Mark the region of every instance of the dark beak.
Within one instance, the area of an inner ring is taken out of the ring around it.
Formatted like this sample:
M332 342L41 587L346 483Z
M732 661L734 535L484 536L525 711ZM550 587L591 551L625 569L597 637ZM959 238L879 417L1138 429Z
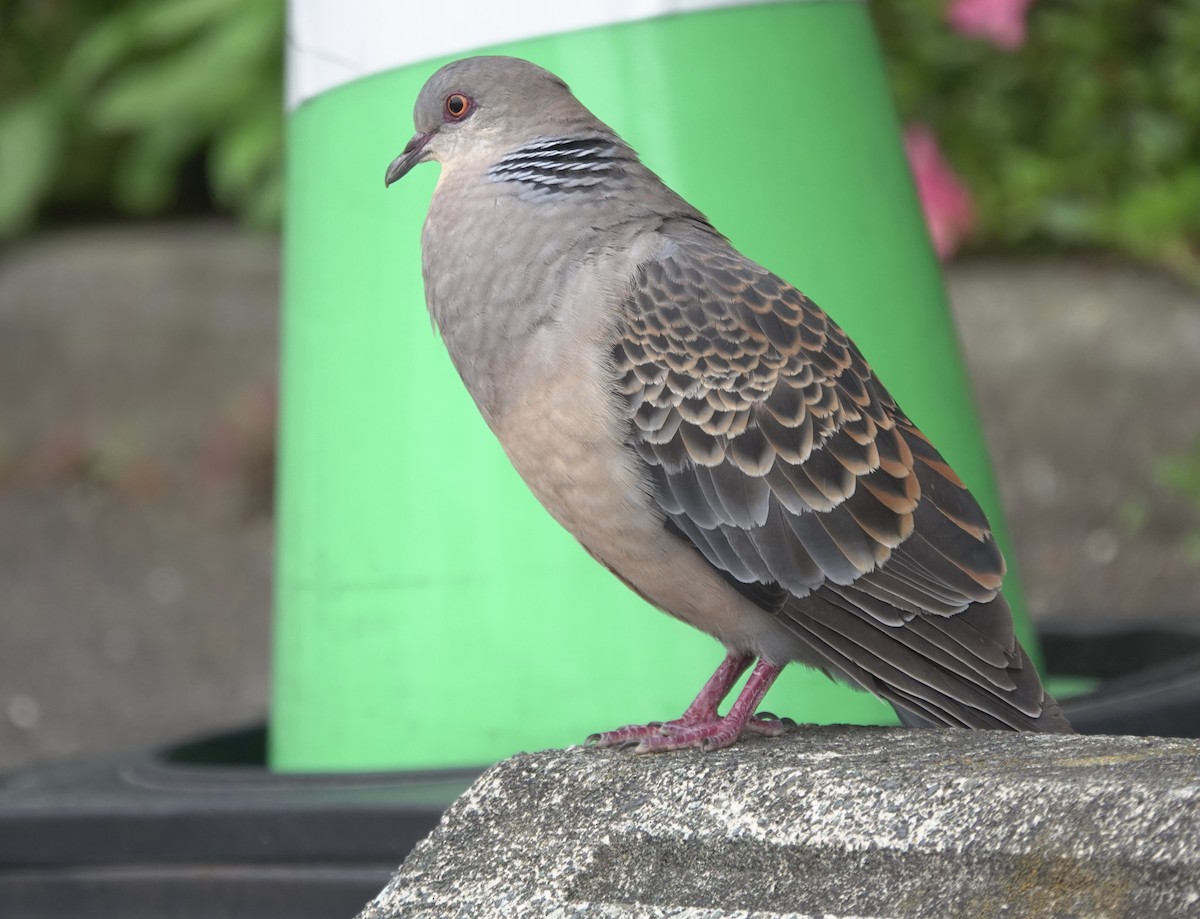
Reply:
M408 142L399 156L391 162L387 170L385 178L385 187L389 186L409 172L411 168L424 160L424 149L435 133L433 132L422 134L417 134Z

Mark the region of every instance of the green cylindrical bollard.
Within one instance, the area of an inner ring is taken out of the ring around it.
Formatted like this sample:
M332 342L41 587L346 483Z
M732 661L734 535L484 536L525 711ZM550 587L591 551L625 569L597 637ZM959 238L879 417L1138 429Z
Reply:
M422 8L427 53L392 50L396 42L418 43L388 0L379 0L379 22L323 23L310 2L293 5L285 275L283 402L272 765L285 770L422 768L486 763L524 749L579 743L589 732L679 714L722 656L718 644L652 609L599 566L535 503L479 417L426 318L420 273L419 235L438 166L423 166L385 193L383 171L412 133L411 106L422 83L441 63L479 50L528 58L565 78L582 102L621 133L664 180L700 209L743 252L799 286L846 327L901 404L967 481L1008 544L936 263L920 216L867 7L854 0L755 4L690 0L687 12L597 25L594 4L506 4L502 32L455 9ZM787 669L767 706L802 721L879 723L893 718L884 704L798 666ZM1006 590L1029 642L1015 577L1010 573ZM441 43L459 37L461 54Z

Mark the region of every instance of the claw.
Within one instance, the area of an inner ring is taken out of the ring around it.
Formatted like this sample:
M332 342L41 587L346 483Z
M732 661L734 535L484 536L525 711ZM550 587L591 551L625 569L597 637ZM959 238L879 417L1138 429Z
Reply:
M611 731L590 735L584 743L589 746L613 747L621 751L641 753L697 748L707 751L731 746L744 732L777 736L786 730L785 722L770 713L752 714L782 667L760 660L737 699L724 717L718 715L718 704L752 660L751 655L730 653L680 719L664 722L657 721L641 726L627 726Z

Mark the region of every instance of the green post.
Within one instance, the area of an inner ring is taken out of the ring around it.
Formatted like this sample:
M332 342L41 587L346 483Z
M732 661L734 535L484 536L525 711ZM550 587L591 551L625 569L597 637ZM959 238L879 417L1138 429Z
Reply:
M722 656L718 644L650 608L597 564L537 506L487 431L429 325L420 278L419 235L438 167L423 166L385 194L382 173L412 132L411 106L426 77L447 60L482 50L528 58L565 78L582 101L618 130L671 186L699 207L741 250L801 287L847 328L900 402L972 487L1009 546L936 263L921 220L867 7L853 0L756 4L691 0L692 11L606 24L571 22L547 35L560 18L595 14L535 0L524 40L466 43L461 54L437 45L425 58L385 59L401 28L387 22L355 22L362 41L337 50L310 3L293 2L292 28L294 106L289 121L280 510L272 763L284 770L424 768L486 763L522 750L577 743L593 731L679 714ZM767 705L800 721L891 721L885 705L797 666L786 671ZM457 31L434 4L421 27L443 38ZM1010 574L1007 594L1024 623L1016 579ZM389 0L379 0L382 20L397 16Z

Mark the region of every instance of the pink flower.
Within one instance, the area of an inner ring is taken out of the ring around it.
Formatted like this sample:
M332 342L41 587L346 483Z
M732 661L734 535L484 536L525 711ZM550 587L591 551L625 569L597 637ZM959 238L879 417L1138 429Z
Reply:
M950 0L946 13L950 26L962 34L988 40L1000 48L1011 51L1023 46L1026 38L1026 13L1033 0Z
M929 232L938 256L947 260L956 250L960 242L973 228L975 220L970 194L965 186L943 158L935 135L927 125L913 123L904 130L904 144Z

